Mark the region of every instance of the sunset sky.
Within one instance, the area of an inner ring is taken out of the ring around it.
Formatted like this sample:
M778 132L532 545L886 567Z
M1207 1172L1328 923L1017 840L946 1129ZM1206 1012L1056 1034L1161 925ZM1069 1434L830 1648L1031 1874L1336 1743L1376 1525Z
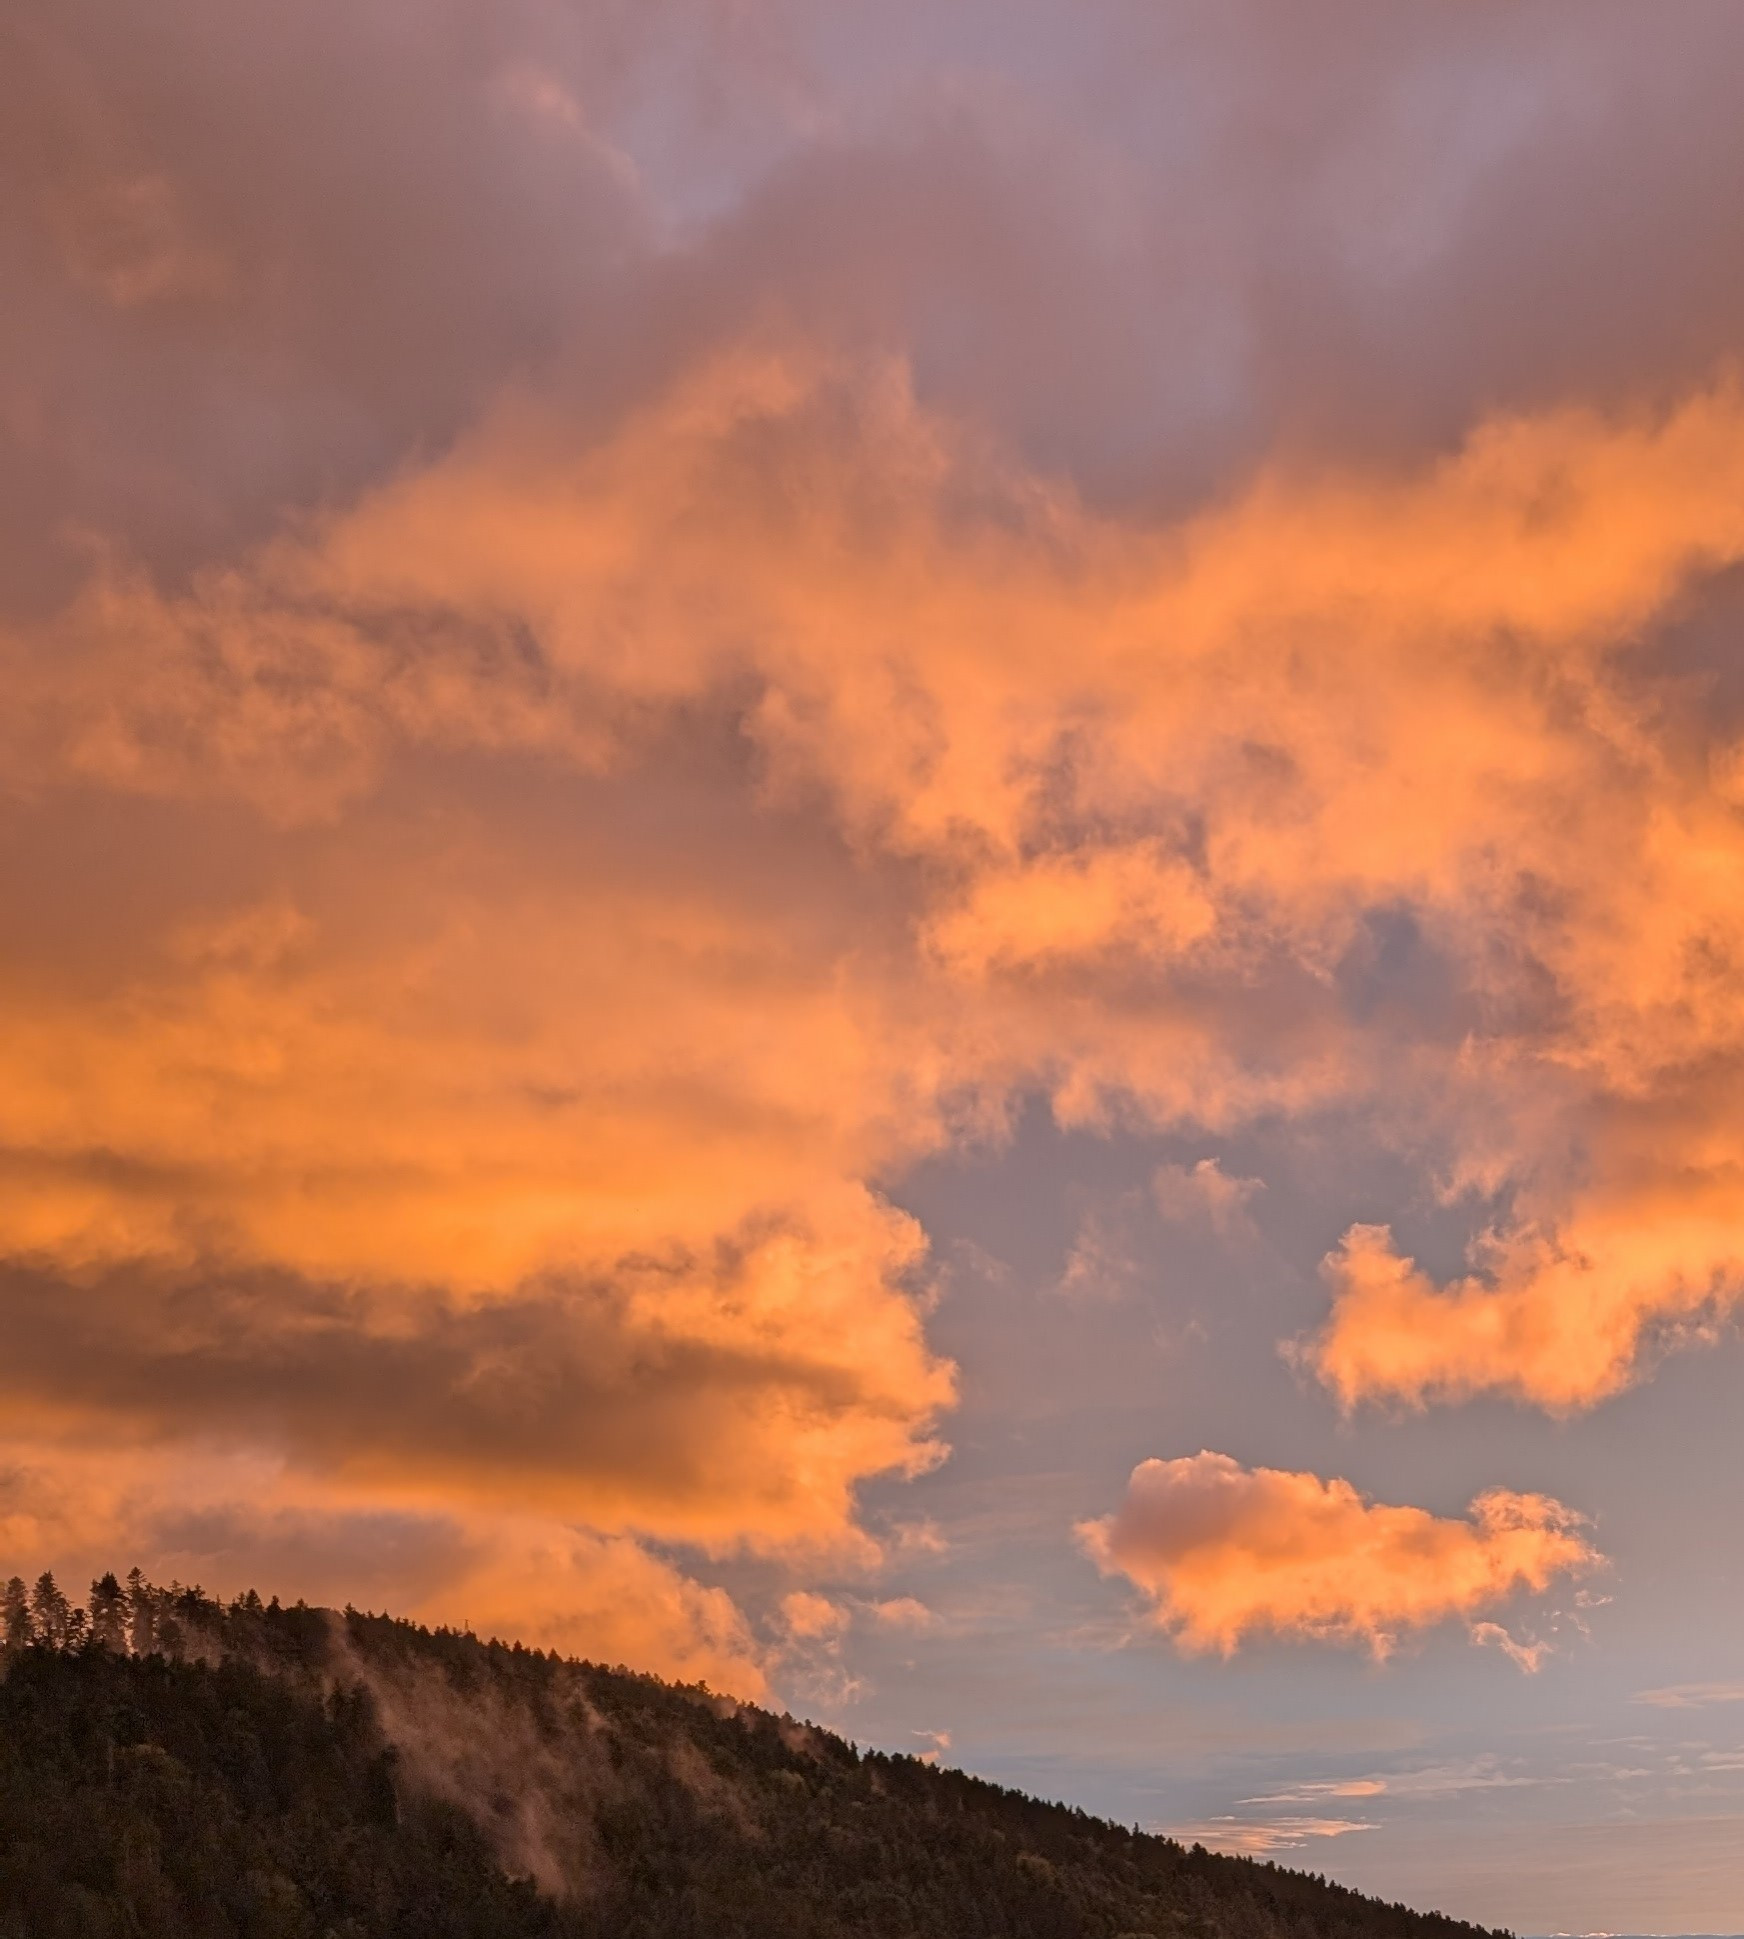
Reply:
M1744 1901L1744 5L1631 0L10 0L0 35L0 1570L84 1582L104 1566L452 1621L723 1688L1108 1814L1520 1931L1738 1932Z

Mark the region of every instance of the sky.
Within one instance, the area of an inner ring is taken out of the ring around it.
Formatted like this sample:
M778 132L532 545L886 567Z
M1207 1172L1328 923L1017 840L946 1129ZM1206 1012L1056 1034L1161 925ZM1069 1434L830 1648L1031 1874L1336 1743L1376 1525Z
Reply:
M1136 1823L1528 1933L1737 1931L1744 1918L1744 1525L1738 1514L1744 1209L1744 12L1729 0L998 0L61 0L0 19L0 1562L80 1583L105 1566L450 1621L721 1688Z

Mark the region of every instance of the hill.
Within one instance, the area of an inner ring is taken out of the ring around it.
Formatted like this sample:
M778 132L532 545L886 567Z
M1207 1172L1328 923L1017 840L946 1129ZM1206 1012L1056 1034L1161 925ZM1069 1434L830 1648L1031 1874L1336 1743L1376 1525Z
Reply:
M46 1577L28 1600L16 1580L5 1596L5 1679L0 1684L0 1939L696 1939L1449 1939L1481 1939L1475 1927L1371 1900L1321 1879L1148 1836L909 1757L862 1751L834 1734L691 1687L377 1616L157 1589L137 1577L96 1583L88 1609L73 1608Z

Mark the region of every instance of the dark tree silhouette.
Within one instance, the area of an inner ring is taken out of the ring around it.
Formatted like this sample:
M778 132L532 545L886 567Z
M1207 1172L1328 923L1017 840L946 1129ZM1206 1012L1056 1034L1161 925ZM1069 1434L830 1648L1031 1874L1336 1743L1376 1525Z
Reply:
M31 1641L31 1623L28 1596L24 1580L14 1574L6 1583L0 1603L0 1641L8 1652L17 1652Z
M68 1599L58 1586L52 1572L45 1571L38 1579L31 1593L32 1638L49 1649L65 1648L73 1639L72 1610Z
M127 1593L129 1609L129 1641L132 1651L138 1655L150 1654L154 1646L154 1592L138 1567L133 1567L127 1578Z
M128 1609L126 1596L114 1573L109 1571L92 1583L88 1605L90 1633L93 1641L102 1648L121 1652L128 1647Z

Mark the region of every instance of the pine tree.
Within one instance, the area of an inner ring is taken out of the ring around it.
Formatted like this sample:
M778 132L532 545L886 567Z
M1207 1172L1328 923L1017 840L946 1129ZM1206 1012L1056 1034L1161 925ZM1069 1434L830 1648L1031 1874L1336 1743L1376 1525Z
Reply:
M129 1612L129 1641L133 1654L140 1656L151 1654L156 1645L155 1623L156 1593L136 1565L129 1573L127 1580L127 1596Z
M3 1645L8 1653L19 1651L29 1644L32 1632L26 1587L21 1577L13 1576L6 1583L0 1598L0 1620L3 1624Z
M66 1647L70 1637L71 1623L71 1607L65 1594L59 1588L51 1571L44 1571L37 1581L31 1593L31 1609L34 1640L45 1647L58 1650Z
M128 1612L126 1595L113 1572L107 1572L92 1583L89 1601L90 1633L97 1644L116 1653L125 1653L128 1646Z

